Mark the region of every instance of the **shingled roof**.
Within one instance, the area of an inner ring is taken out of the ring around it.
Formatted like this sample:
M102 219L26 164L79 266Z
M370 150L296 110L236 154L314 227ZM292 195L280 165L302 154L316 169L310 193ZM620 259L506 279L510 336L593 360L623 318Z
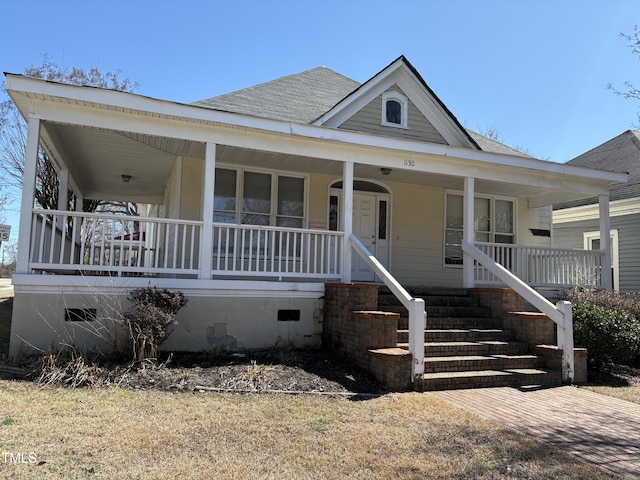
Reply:
M298 123L310 124L327 112L342 100L357 90L362 84L323 66L298 73L218 96L194 102L194 105L218 110ZM489 152L531 157L526 154L501 143L490 139L468 129L467 134L477 143L481 150Z
M610 201L621 200L640 196L640 131L629 130L616 137L590 150L567 162L567 165L580 166L615 172L628 172L628 180L627 184L614 185L610 187ZM554 210L598 203L598 199L594 197L586 199L558 204L554 205Z
M219 96L195 102L195 105L202 106L219 110L299 123L311 123L360 86L360 83L346 77L326 67L318 67L299 73L283 77L267 82Z

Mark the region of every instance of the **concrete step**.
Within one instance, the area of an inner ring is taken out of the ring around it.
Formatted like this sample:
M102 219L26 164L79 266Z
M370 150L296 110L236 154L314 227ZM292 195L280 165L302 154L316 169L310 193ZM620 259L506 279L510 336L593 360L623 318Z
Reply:
M466 371L497 370L531 368L537 368L542 366L543 362L541 358L535 355L529 354L508 355L499 354L497 355L479 355L457 356L431 357L426 357L424 362L425 366L425 373L461 372Z
M486 370L458 372L425 373L423 377L424 387L424 391L489 387L506 386L528 386L537 385L552 386L561 384L561 377L560 372L533 368L515 368L517 369L493 370Z

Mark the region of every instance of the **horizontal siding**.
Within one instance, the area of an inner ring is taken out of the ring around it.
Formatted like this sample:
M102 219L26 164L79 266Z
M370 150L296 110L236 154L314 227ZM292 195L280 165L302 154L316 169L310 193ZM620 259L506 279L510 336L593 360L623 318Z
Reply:
M620 279L621 291L630 292L640 292L640 215L628 215L624 216L611 218L611 228L618 228L618 235L620 266Z
M461 285L461 271L454 269L443 269L443 259L444 191L439 188L431 188L401 184L391 184L393 194L392 239L392 270L397 279L406 285L418 285L456 287Z
M611 217L611 229L618 229L618 247L620 292L640 292L640 214ZM583 233L596 231L600 228L598 219L561 223L554 226L554 246L584 249Z
M525 245L546 246L551 246L551 238L546 236L534 235L531 231L532 229L547 230L551 230L551 210L548 206L529 209L526 201L519 201L517 219L519 227L517 231L517 243Z
M433 126L410 100L408 102L408 119L407 117L408 128L400 128L381 125L382 105L382 96L379 96L371 102L348 120L342 124L340 128L361 132L413 140L442 144L447 144L444 139ZM391 90L398 91L398 89L389 89Z

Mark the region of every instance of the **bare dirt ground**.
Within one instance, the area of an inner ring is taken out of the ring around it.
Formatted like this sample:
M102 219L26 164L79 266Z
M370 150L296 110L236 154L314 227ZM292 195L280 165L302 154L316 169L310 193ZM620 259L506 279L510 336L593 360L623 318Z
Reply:
M151 362L134 365L110 364L92 364L80 358L71 360L47 356L31 361L24 361L19 365L0 365L0 379L30 379L41 385L104 387L119 387L134 390L151 390L185 392L202 390L244 392L307 392L346 395L374 396L386 392L370 374L329 352L314 350L279 349L216 354L206 353L183 353L165 354L157 364Z
M96 384L114 384L131 389L188 390L213 389L254 392L269 391L378 394L385 392L376 380L364 371L327 352L312 350L281 349L235 353L228 353L215 355L204 353L176 353L165 359L159 366L151 365L140 365L135 368L104 368L104 371L96 371Z

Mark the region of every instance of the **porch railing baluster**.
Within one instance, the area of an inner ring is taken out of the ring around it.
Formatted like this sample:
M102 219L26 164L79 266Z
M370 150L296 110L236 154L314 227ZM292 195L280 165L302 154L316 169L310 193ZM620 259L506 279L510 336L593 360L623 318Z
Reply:
M567 248L532 246L478 242L475 246L498 263L531 286L568 287L576 285L599 287L601 283L598 273L598 265L601 265L604 255L603 251L580 250ZM484 267L476 264L475 273L475 281L481 283L496 284L500 281Z

